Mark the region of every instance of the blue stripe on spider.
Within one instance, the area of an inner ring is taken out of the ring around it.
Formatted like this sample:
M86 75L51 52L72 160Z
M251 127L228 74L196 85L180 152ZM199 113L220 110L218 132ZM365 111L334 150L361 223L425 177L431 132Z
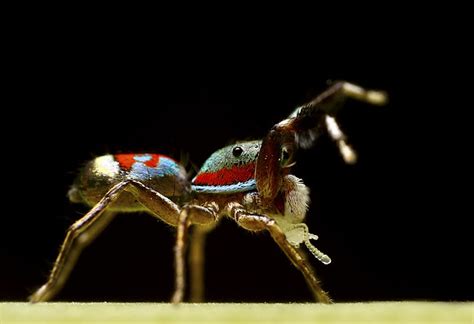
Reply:
M254 178L245 182L229 185L212 186L198 185L192 185L192 190L197 192L208 193L231 193L251 191L256 189L256 182Z

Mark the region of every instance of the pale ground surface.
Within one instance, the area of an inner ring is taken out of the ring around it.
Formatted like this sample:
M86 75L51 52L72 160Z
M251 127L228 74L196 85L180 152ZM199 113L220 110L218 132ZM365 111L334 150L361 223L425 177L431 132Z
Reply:
M187 323L191 322L212 323L227 323L231 322L250 323L256 322L263 323L299 323L303 322L314 323L461 323L474 323L474 303L410 302L376 302L372 303L342 303L330 305L310 304L184 304L177 306L164 303L160 304L152 303L47 303L34 305L26 303L0 303L0 323L30 322L35 323L104 323L111 322L128 323L146 322L163 323Z

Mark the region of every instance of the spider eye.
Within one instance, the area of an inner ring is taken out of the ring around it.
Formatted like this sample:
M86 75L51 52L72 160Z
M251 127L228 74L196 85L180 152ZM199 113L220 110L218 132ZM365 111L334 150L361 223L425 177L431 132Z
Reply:
M238 157L243 153L243 149L239 146L235 146L237 147L234 147L232 153L235 156L233 157Z
M281 166L285 167L288 166L291 158L291 155L289 151L286 147L283 147L281 153L280 162Z

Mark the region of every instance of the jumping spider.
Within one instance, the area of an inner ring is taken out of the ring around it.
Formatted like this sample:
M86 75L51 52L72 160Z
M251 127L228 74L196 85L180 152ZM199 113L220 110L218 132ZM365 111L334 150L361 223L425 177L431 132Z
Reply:
M336 143L344 160L348 163L356 162L356 154L348 144L334 117L344 99L349 97L378 105L385 104L386 94L378 91L368 91L347 82L337 82L316 98L295 110L289 117L273 126L263 140L244 142L222 148L209 157L192 181L188 181L185 169L170 157L158 154L122 154L101 156L89 162L84 168L69 192L70 201L84 203L93 208L87 214L70 226L47 282L30 297L31 302L48 301L54 297L64 285L83 248L93 241L119 212L144 211L177 228L175 251L175 289L172 300L176 304L183 300L185 284L185 250L190 224L195 226L191 240L191 301L201 301L203 294L203 276L202 265L204 240L207 233L214 228L224 216L230 217L240 226L250 231L268 231L277 244L303 275L316 300L325 303L330 303L331 299L321 287L315 273L300 247L302 243L321 263L328 264L332 261L309 241L318 239L316 235L309 233L307 225L303 223L308 209L309 191L302 181L290 173L294 160L295 151L299 148L309 148L321 132L326 131Z

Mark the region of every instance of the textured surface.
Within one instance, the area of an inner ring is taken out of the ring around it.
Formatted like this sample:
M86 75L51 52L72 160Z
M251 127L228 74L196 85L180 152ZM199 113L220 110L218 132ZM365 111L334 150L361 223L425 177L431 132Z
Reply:
M177 306L170 304L136 303L49 303L45 304L7 303L0 304L0 323L25 322L76 322L117 322L123 323L130 322L171 322L175 323L184 322L216 322L220 323L229 322L257 322L290 323L302 322L335 323L369 322L378 323L473 323L474 303L401 302L378 302L371 303L336 304L332 305L308 304L184 304Z

